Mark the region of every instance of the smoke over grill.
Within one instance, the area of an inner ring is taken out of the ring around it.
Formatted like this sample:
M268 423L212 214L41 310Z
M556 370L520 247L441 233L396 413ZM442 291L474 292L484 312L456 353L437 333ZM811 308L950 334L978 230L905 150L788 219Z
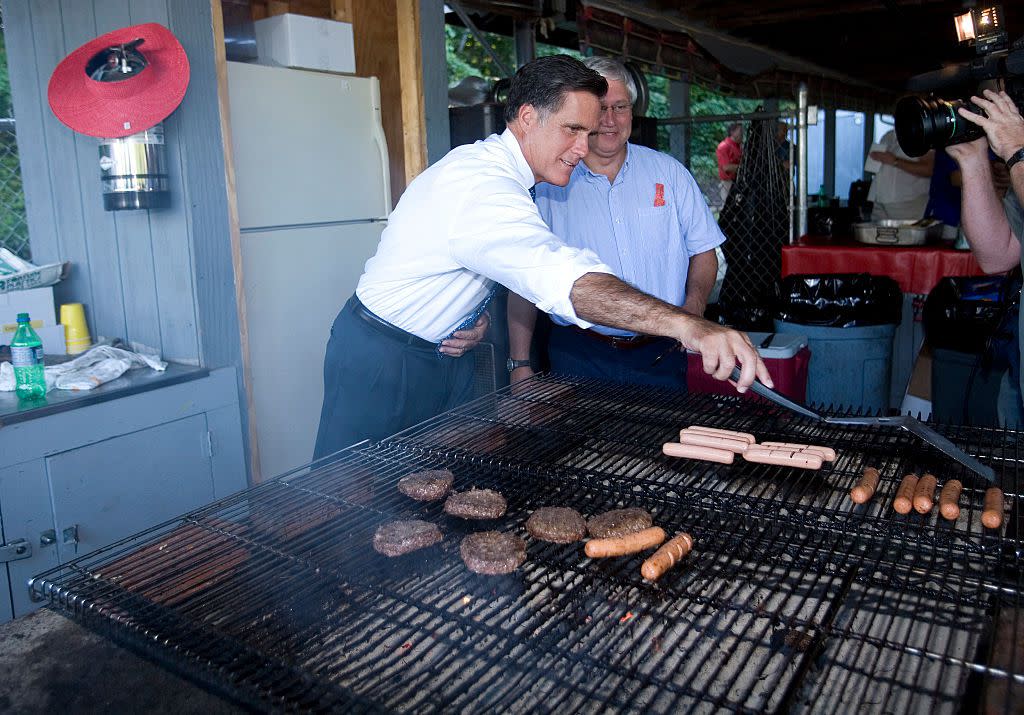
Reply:
M944 434L1001 474L1009 516L1003 533L981 527L984 486L960 467L904 432L818 425L749 401L541 376L512 391L491 395L375 445L244 492L37 577L31 588L51 606L244 704L261 709L593 711L600 708L674 713L685 708L754 711L948 711L978 700L983 688L996 684L1010 696L1024 681L1024 664L1012 658L990 661L991 645L1021 605L1017 502L1021 435L989 429L943 428ZM486 528L526 535L523 523L540 506L571 506L587 516L630 505L648 510L668 533L692 533L695 549L674 569L652 584L638 574L644 555L590 561L579 543L563 545L528 539L527 562L510 576L488 577L469 573L458 555L463 535ZM760 440L822 444L836 448L838 460L819 472L738 461L730 466L664 457L659 448L693 422L754 433ZM506 517L482 525L443 515L442 502L418 503L397 491L397 481L414 470L450 468L457 489L492 488L509 501ZM893 513L891 502L902 474L921 469L965 483L959 520ZM397 517L438 523L445 537L441 544L392 560L372 550L375 528ZM854 506L847 495L867 464L878 468L883 476L872 502Z

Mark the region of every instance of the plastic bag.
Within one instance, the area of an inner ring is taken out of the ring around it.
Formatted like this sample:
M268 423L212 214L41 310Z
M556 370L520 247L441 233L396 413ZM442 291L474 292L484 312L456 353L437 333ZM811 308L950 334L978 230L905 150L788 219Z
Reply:
M1010 333L1016 334L1021 284L1019 272L1015 271L1008 275L977 277L949 277L942 279L928 295L923 312L925 336L932 347L974 354L984 354L987 348L995 351L994 357L1004 368L1008 357L1007 352L1018 348Z
M775 317L783 321L813 326L854 327L900 323L902 308L902 294L896 281L888 277L861 273L857 274L790 275L777 284L775 303Z
M81 390L89 390L117 378L133 367L147 367L159 371L165 370L167 365L153 349L137 343L131 343L132 351L107 345L101 345L91 348L76 358L58 365L48 366L44 370L48 389ZM0 363L0 391L15 391L14 369L9 362Z

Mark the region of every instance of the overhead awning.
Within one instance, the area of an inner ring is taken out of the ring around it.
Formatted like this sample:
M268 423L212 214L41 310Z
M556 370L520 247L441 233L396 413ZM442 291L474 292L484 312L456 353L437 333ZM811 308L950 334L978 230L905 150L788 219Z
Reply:
M622 0L582 0L578 5L576 16L581 48L644 64L655 71L677 79L683 79L729 93L750 97L795 98L800 82L807 83L811 102L818 105L862 111L889 112L898 97L894 93L810 62L733 37L639 4Z

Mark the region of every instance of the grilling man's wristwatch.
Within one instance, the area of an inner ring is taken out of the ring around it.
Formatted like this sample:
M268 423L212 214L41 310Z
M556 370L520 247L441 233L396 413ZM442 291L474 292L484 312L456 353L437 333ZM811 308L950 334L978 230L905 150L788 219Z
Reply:
M1024 147L1021 147L1008 158L1005 163L1008 169L1013 167L1016 164L1024 159Z
M521 360L509 358L507 362L507 368L508 372L512 372L514 370L521 367L532 367L532 362L528 359Z

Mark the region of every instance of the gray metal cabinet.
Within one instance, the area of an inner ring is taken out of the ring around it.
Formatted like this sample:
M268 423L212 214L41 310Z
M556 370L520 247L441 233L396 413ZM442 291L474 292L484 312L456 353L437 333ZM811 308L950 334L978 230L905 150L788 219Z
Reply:
M189 511L214 500L209 434L205 414L190 417L49 457L46 461L53 501L59 559L65 562L176 515Z
M118 394L108 394L105 401L69 406L57 412L0 426L0 623L36 608L28 597L27 580L40 572L246 487L247 483L234 369L211 371L180 368L163 383L159 378L142 388L122 385Z
M13 615L20 615L34 608L29 598L26 583L30 577L41 571L58 565L54 519L44 461L39 459L0 469L0 515L3 519L3 541L7 546L20 545L27 550L25 554L8 554L7 570L10 582L10 595L8 605L13 605ZM4 565L0 562L0 574L4 574ZM0 590L0 601L4 600L5 593Z

